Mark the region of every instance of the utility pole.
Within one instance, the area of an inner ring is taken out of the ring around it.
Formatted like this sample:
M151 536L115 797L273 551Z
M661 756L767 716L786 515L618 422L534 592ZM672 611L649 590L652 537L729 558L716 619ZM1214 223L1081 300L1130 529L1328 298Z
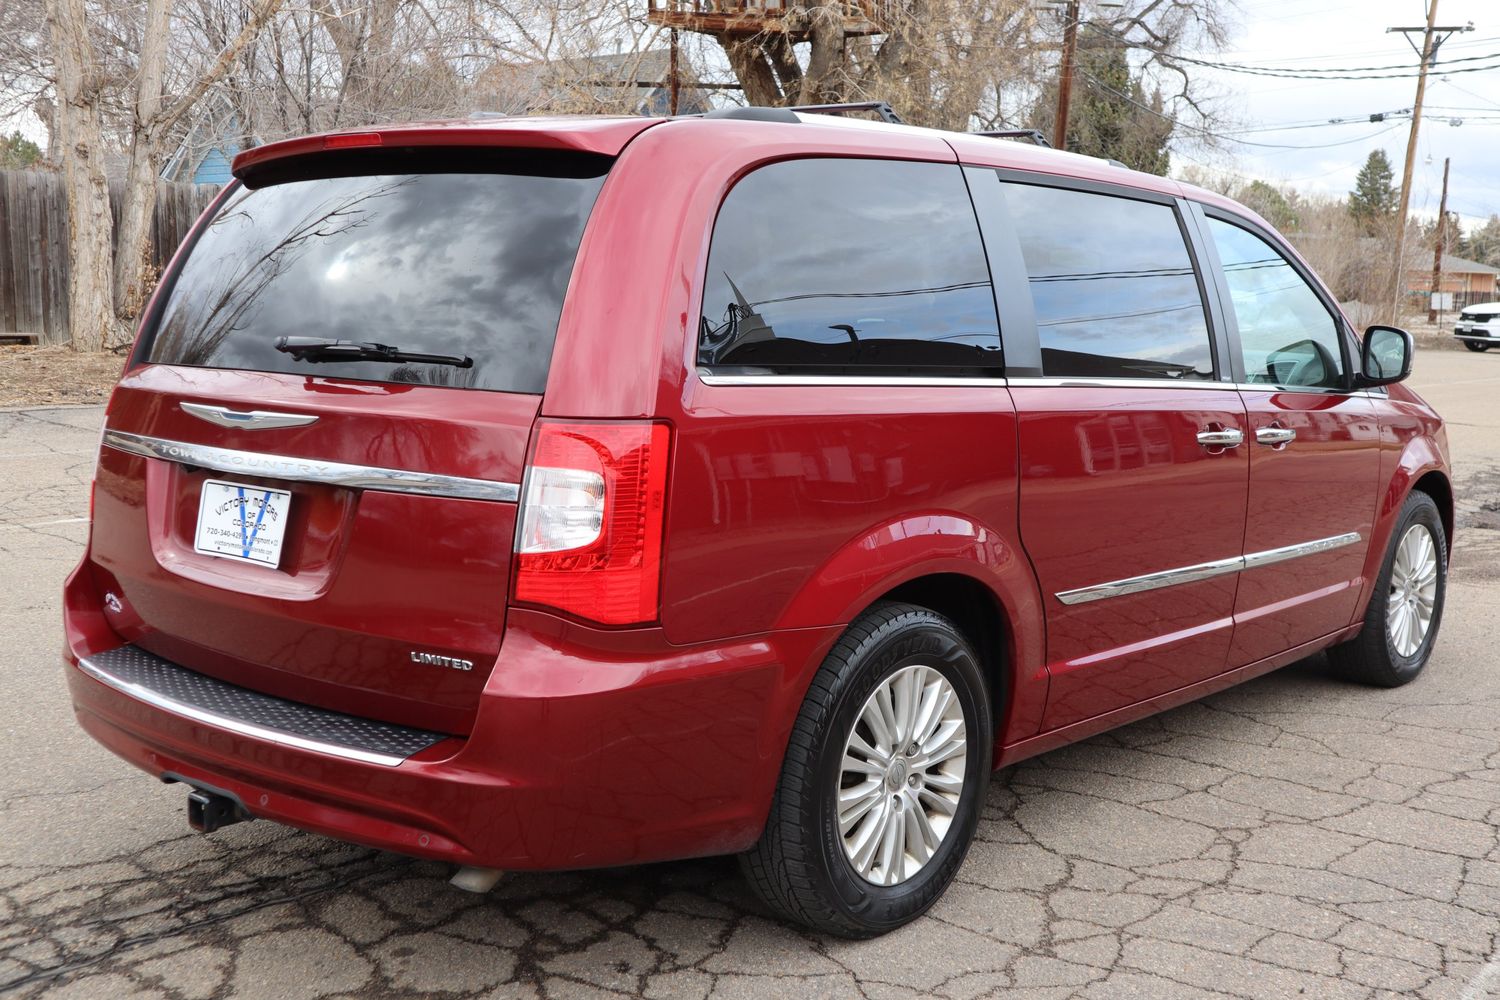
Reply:
M1080 15L1080 0L1067 0L1064 12L1064 39L1059 82L1058 101L1052 146L1058 149L1067 149L1066 139Z
M1432 290L1428 319L1430 324L1438 321L1438 305L1441 292L1441 269L1447 226L1447 217L1446 206L1448 191L1449 172L1451 159L1446 157L1444 163L1443 184L1437 228L1435 234L1435 245Z
M680 86L680 71L678 33L676 28L671 28L669 34L669 114L675 117L679 112Z
M1386 33L1403 33L1410 44L1412 34L1419 32L1423 34L1417 87L1407 147L1396 222L1397 231L1394 243L1392 322L1398 322L1405 281L1404 262L1404 246L1413 172L1427 79L1429 68L1435 64L1439 46L1456 32L1475 30L1472 22L1465 26L1436 26L1438 0L1429 0L1426 25L1422 27L1389 27ZM1443 33L1441 38L1433 38L1438 33Z

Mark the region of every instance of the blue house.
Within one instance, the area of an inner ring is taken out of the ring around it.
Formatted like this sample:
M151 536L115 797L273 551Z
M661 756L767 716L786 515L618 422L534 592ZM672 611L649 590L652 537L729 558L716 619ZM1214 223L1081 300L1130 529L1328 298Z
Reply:
M232 114L222 118L210 117L202 118L191 127L176 150L163 166L160 176L163 180L204 184L225 185L231 180L231 161L244 147L237 120Z

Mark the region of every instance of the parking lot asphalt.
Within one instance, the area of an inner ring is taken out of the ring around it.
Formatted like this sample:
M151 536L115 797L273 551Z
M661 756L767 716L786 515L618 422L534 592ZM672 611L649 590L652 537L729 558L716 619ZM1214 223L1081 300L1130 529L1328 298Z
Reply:
M101 408L0 411L0 993L20 997L673 997L1064 998L1500 998L1500 628L1500 356L1424 350L1412 381L1448 418L1460 499L1459 526L1441 642L1423 678L1392 692L1335 681L1317 657L1211 698L997 773L974 847L949 893L925 918L880 940L854 943L816 936L767 920L729 858L576 874L512 874L482 898L447 886L447 867L355 847L259 821L200 836L187 828L183 787L161 785L112 756L76 728L60 671L59 587L85 544L87 497Z

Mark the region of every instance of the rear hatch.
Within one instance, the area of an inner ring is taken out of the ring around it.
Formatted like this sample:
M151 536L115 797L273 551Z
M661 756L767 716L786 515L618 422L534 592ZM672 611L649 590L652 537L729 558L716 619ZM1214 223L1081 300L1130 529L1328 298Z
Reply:
M515 527L517 490L579 241L611 161L597 152L448 147L346 150L274 160L231 191L168 278L112 403L96 487L92 556L112 622L123 638L191 669L280 697L388 721L457 733L466 733L501 640Z

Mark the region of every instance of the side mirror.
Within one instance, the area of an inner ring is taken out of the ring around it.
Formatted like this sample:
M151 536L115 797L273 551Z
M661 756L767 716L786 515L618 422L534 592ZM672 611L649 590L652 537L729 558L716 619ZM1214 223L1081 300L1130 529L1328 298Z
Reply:
M1361 353L1361 370L1356 381L1356 388L1365 388L1390 384L1406 379L1410 374L1414 350L1413 337L1406 331L1395 327L1378 325L1367 328L1363 341Z

